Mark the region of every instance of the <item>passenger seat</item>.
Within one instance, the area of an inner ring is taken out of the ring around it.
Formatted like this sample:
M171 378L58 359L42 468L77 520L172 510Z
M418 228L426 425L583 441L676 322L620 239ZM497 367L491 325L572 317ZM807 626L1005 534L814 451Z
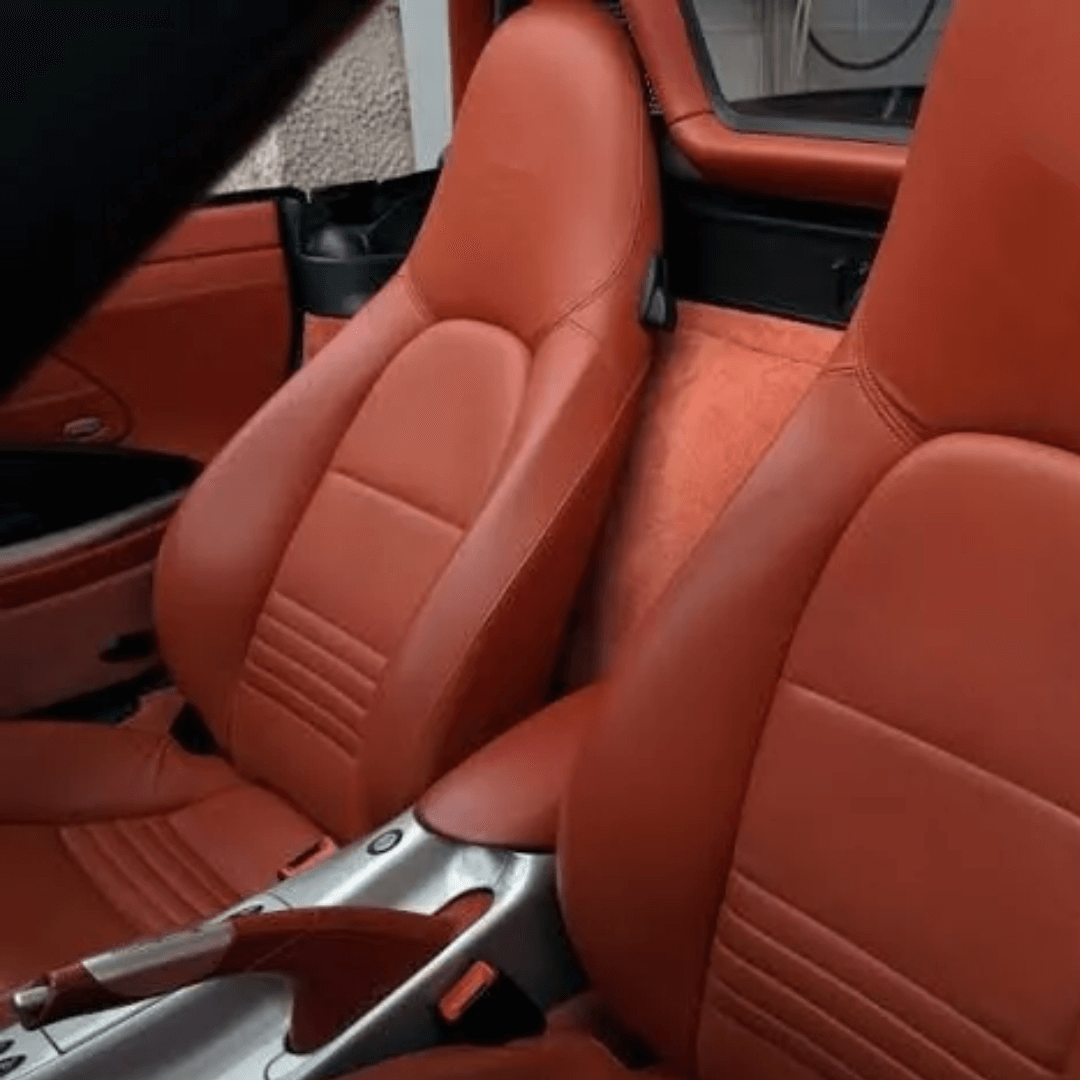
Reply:
M618 662L571 779L558 846L560 897L570 936L600 1001L659 1061L651 1075L726 1080L1018 1080L1076 1076L1080 1049L1080 288L1080 7L1053 0L957 0L926 96L897 203L861 308L836 357ZM596 1040L557 1034L496 1050L452 1048L398 1059L364 1073L365 1080L616 1080L633 1076Z

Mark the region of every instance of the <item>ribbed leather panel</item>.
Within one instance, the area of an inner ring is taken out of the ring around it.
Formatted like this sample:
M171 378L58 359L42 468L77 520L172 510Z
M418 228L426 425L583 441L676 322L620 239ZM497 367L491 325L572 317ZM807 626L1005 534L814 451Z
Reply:
M523 344L506 331L476 323L453 320L430 329L403 350L378 381L344 435L327 472L320 479L284 555L277 577L258 617L233 702L226 741L240 769L310 810L315 820L339 840L358 835L375 823L364 798L369 719L387 665L406 637L419 608L448 565L496 478L516 423L531 360Z
M68 826L60 830L62 841L73 859L118 912L147 934L160 934L215 914L239 899L239 894L202 859L199 854L174 828L167 814L149 817Z
M706 1005L723 1012L825 1076L833 1078L889 1078L905 1080L922 1075L967 1080L987 1075L1015 1080L1040 1080L1056 1072L1020 1053L1002 1039L798 909L736 872L733 876L715 938Z
M1075 637L1080 618L1080 467L1073 456L1014 440L956 434L925 445L894 469L853 519L805 609L758 748L710 962L699 1040L703 1076L714 1076L734 1063L743 1080L775 1080L778 1068L844 1080L1032 1080L1075 1073L1080 1056L1080 754L1076 732L1080 686Z

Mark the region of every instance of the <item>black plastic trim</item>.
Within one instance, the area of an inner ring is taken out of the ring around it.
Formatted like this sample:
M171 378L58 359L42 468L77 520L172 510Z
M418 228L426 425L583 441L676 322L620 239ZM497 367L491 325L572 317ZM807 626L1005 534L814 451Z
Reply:
M303 312L325 316L350 317L390 279L403 262L423 222L438 179L438 170L429 170L381 182L369 181L317 190L305 201L283 200L283 231L295 287L297 307Z
M279 200L286 198L295 198L305 202L307 196L303 190L293 185L282 185L273 187L248 189L212 194L200 201L193 209L233 205L249 202L258 202L272 199Z
M285 265L288 284L291 328L288 365L287 372L291 374L299 370L303 363L304 355L304 311L291 238L292 234L292 217L289 208L302 206L307 197L298 188L286 188L275 198L279 230L280 243L285 256Z
M0 453L0 547L32 540L86 524L184 489L192 483L199 471L198 463L172 455L107 446L51 446L3 447Z
M679 298L773 314L817 324L841 327L848 323L879 246L888 217L882 212L742 195L683 179L664 177L666 251L674 294Z

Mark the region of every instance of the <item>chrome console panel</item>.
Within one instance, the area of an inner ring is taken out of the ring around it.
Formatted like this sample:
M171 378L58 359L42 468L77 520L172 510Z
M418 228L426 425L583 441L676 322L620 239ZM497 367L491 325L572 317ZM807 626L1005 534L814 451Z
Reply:
M51 1025L36 1033L17 1026L0 1033L0 1042L14 1040L6 1055L26 1059L4 1076L37 1080L137 1080L315 1080L437 1043L439 1036L434 1007L442 993L477 959L486 960L511 977L536 1003L545 1009L578 990L582 979L563 929L556 898L554 857L455 844L426 831L408 811L374 834L342 850L310 870L236 906L232 912L260 905L265 911L290 907L345 905L388 907L431 914L464 892L489 888L495 897L489 910L419 972L322 1048L306 1056L288 1053L284 1041L292 1006L286 983L266 976L242 976L217 980L149 1002Z

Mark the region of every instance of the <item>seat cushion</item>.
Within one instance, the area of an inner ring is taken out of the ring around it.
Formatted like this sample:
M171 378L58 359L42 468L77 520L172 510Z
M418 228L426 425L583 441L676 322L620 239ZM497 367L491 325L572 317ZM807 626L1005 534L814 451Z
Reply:
M165 735L130 728L106 728L70 723L12 721L0 726L0 860L7 869L0 897L0 987L18 984L49 968L144 935L159 934L209 916L274 882L277 870L318 839L321 831L280 798L244 781L219 758L190 756Z
M350 1080L485 1080L624 1080L632 1075L598 1042L588 1037L561 1034L496 1048L450 1047L397 1058L354 1075Z

